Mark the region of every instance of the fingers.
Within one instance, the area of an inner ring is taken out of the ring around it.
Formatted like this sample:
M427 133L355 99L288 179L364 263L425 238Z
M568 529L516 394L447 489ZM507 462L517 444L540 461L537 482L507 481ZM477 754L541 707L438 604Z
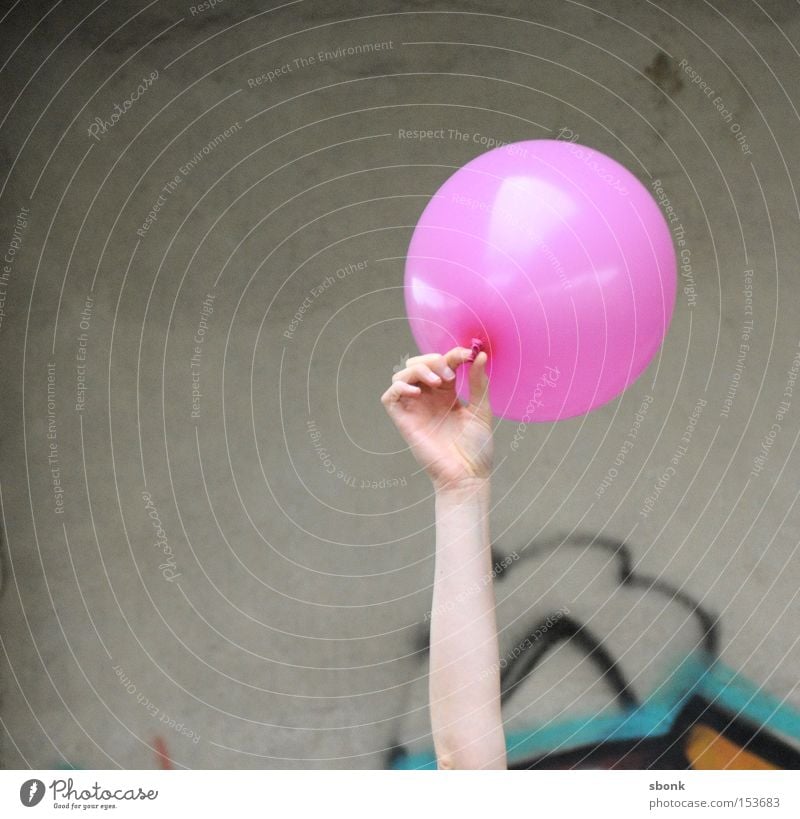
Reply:
M472 362L469 372L470 398L470 406L476 414L488 421L492 418L489 393L489 381L486 370L488 355L483 350L472 360L472 349L458 346L443 354L433 353L409 358L404 369L394 374L392 378L392 385L381 397L382 403L388 408L396 403L403 397L415 397L421 394L420 384L436 387L443 385L455 387L455 368L468 361Z
M421 394L421 388L402 380L395 380L392 384L381 397L381 402L387 409L398 402L403 397L415 397Z
M481 351L475 358L471 366L469 373L470 395L470 404L478 415L489 421L492 416L489 392L489 380L486 371L486 365L488 358L486 351Z
M449 386L455 384L455 373L449 365L445 356L433 354L408 358L405 368L392 376L392 385L381 397L381 401L387 409L393 408L403 397L410 398L419 396L423 391L418 384L425 384L431 387Z
M471 356L471 349L467 347L460 347L460 346L452 349L445 354L444 357L447 362L453 369L470 360Z
M432 366L421 362L412 364L404 369L394 374L392 378L393 381L401 380L411 384L421 382L428 384L430 386L439 386L445 381L450 381L454 379L455 374L440 362L431 362ZM441 373L434 371L434 369L438 369Z
M407 367L413 366L421 364L426 366L446 380L452 380L452 376L448 376L448 371L453 372L462 364L470 359L471 352L470 348L460 347L455 347L444 354L432 353L409 358L406 363Z

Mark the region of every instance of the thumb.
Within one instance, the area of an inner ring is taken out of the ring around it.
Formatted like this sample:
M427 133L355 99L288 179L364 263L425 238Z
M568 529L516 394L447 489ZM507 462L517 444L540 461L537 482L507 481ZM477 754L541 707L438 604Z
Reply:
M491 420L492 415L489 397L489 381L486 371L488 357L486 351L480 351L471 364L469 374L470 396L470 405L478 415L488 421Z

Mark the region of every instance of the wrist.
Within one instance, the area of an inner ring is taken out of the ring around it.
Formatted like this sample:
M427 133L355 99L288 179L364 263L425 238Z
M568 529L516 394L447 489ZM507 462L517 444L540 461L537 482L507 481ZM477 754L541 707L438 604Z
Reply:
M434 491L437 499L459 502L484 497L490 492L490 481L489 477L470 476L447 482L434 481Z

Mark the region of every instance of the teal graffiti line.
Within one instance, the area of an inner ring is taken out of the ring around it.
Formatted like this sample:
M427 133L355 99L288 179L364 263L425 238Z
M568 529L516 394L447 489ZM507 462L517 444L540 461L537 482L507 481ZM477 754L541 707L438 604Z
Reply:
M609 742L659 737L668 734L676 718L692 695L697 694L722 709L800 741L800 714L719 662L713 662L701 654L688 656L672 674L669 684L662 684L654 695L637 708L616 715L590 715L562 721L532 730L509 733L506 740L509 762L558 750L565 751L584 746ZM397 759L392 767L398 769L436 769L436 759L434 751L423 751Z

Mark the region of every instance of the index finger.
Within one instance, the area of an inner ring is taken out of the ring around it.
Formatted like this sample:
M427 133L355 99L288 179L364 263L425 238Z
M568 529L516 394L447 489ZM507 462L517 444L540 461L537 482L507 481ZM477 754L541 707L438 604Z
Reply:
M470 360L472 356L472 352L471 348L457 346L443 355L447 364L453 369Z
M423 364L429 367L436 367L440 366L442 362L454 370L461 364L471 359L472 355L472 349L464 347L458 346L453 348L444 354L434 353L429 353L409 358L406 363L406 366L413 366L419 364Z

